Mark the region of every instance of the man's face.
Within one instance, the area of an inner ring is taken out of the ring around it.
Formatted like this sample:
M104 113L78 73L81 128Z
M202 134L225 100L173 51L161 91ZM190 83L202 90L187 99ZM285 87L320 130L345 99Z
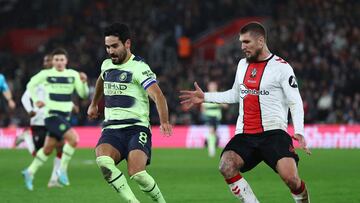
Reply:
M243 34L240 34L240 38L239 39L241 43L241 48L245 55L248 62L256 62L258 59L258 57L260 54L264 44L263 42L263 38L261 36L257 36L254 34L249 33L251 32L247 32Z
M50 55L46 55L43 59L43 67L47 69L52 67L52 57Z
M216 92L218 88L218 86L216 82L210 82L208 85L208 91L211 92Z
M121 42L117 36L106 36L105 39L105 44L106 50L108 54L111 59L113 64L122 64L126 58L127 56L127 48L129 48L130 40L125 41L125 45Z
M54 67L56 67L58 69L65 69L66 66L68 61L66 56L62 54L58 54L60 55L54 55L53 58L52 62Z

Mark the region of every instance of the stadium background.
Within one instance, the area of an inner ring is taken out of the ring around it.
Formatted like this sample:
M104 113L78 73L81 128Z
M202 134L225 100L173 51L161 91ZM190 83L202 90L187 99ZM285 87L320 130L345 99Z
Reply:
M0 141L2 148L11 146L14 138L28 122L27 114L21 106L20 99L31 76L41 69L42 57L56 47L64 47L70 54L70 67L88 74L92 91L100 69L100 65L106 55L103 43L102 28L114 21L126 22L130 27L133 35L132 52L143 57L157 75L159 83L168 101L171 121L180 131L173 136L185 141L183 129L188 130L202 128L199 108L185 113L179 103L178 90L192 88L193 81L197 81L204 90L208 81L215 80L223 91L232 86L238 60L243 56L237 39L238 29L244 22L255 19L263 22L268 30L269 50L288 61L292 66L298 79L305 110L305 120L313 148L360 148L360 79L360 2L355 0L310 1L246 0L242 1L230 0L205 1L197 0L158 0L140 1L121 0L87 1L83 0L63 1L59 0L45 1L0 0L0 73L5 75L18 107L13 111L9 111L3 98L0 99ZM206 157L205 151L200 149L155 149L153 166L149 168L163 183L170 202L235 202L217 171L217 158L212 160ZM31 202L46 202L47 198L56 197L58 202L94 202L102 200L115 201L116 196L102 181L93 161L93 152L88 149L79 150L69 174L74 186L59 193L47 190L41 180L47 168L40 172L35 185L39 190L22 198L15 194L25 192L19 172L31 159L24 150L0 150L1 176L0 198L8 202L19 202L27 199ZM300 171L309 184L312 199L316 202L360 202L359 188L360 154L359 149L314 149L313 156L307 157L299 150L301 158ZM255 191L263 202L291 202L285 187L267 167L262 165L248 175ZM80 108L80 113L72 116L72 124L84 130L99 125L100 121L89 121L85 115L90 100L79 101L74 95L75 102ZM224 109L223 123L228 135L232 134L237 115L237 105ZM201 147L205 130L200 130L190 135L198 142L194 147ZM155 107L151 104L151 123L157 126L159 122ZM93 184L97 186L89 191L76 185L77 181L80 185ZM180 183L177 187L170 181L175 175ZM161 147L171 146L172 140L167 140ZM192 187L187 186L190 181L195 181ZM72 196L64 199L62 193ZM84 147L92 147L93 141ZM92 177L83 176L84 171ZM90 194L102 193L95 197ZM83 140L88 138L88 130ZM165 175L170 171L173 176ZM10 175L6 178L3 172Z

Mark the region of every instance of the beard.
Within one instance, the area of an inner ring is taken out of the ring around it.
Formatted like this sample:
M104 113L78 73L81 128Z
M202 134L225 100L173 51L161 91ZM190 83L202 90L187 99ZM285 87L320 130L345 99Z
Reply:
M255 54L250 56L246 57L247 62L250 63L257 62L258 60L258 58L261 52L261 49L259 49L255 51Z
M113 64L117 64L115 65L121 64L123 63L127 56L127 52L126 50L123 52L118 53L120 54L111 54L110 56Z

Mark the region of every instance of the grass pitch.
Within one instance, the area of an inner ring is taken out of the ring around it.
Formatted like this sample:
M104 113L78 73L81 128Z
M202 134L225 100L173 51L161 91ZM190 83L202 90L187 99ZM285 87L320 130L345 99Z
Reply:
M120 202L121 200L110 186L104 181L100 172L96 165L94 151L90 149L77 150L69 167L69 177L71 185L67 187L47 189L47 185L52 167L52 156L48 161L38 172L34 181L34 192L26 191L20 171L30 164L32 157L24 150L0 150L0 202L49 202L53 203L62 202L70 203L75 202L97 203L102 202ZM153 149L152 164L148 167L148 171L156 180L168 203L215 203L238 202L231 194L221 175L217 170L219 158L208 158L205 149ZM344 150L334 149L332 150L312 150L313 154L309 156L298 150L301 159L299 169L300 175L307 183L310 193L312 202L340 203L360 203L360 149ZM252 187L260 202L273 203L280 203L293 202L288 189L280 179L269 167L262 163L253 170L243 174ZM136 184L128 179L128 183L141 202L152 202L138 188ZM119 166L121 171L126 173L126 162L122 162Z

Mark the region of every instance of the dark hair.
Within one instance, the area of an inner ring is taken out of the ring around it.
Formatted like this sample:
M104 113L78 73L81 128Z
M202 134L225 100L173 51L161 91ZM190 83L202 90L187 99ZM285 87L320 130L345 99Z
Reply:
M131 39L129 27L125 24L121 23L114 23L109 26L106 27L104 31L104 35L107 36L114 36L118 37L121 42L124 43L125 43L127 39Z
M47 54L51 56L58 55L65 55L67 59L68 57L69 59L68 54L68 53L65 49L61 48L56 48L51 54Z
M251 34L254 34L258 36L263 36L266 41L267 36L266 31L264 27L261 23L257 22L250 22L242 27L240 31L240 34L244 34L248 32L251 32Z

